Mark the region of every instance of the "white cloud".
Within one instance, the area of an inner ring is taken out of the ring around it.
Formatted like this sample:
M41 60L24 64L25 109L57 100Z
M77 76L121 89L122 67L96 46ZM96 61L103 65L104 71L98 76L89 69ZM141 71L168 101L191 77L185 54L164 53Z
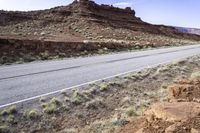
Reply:
M113 4L114 6L122 8L131 7L133 6L133 3L131 2L121 2Z
M58 0L60 1L52 0L22 0L24 1L20 0L0 0L0 11L1 9L6 10L20 10L24 11L33 10L44 9L53 7L61 5L66 5L73 1L74 0Z

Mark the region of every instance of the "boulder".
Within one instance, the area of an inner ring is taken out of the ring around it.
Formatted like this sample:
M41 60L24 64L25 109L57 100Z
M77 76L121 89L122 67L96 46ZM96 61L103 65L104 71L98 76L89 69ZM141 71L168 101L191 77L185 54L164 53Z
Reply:
M146 117L147 116L150 116L154 118L154 119L156 118L164 120L164 121L173 122L185 121L191 118L198 116L200 113L200 105L199 103L191 102L178 102L172 103L165 102L161 103L157 103L153 105L152 105L151 109L145 112Z

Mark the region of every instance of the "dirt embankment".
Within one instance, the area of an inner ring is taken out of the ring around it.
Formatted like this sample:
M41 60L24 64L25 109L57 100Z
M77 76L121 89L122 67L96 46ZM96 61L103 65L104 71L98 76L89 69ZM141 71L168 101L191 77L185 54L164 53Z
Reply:
M129 43L122 42L96 41L65 41L43 40L36 40L38 39L32 40L26 39L0 38L0 64L5 64L18 63L29 62L39 60L46 60L62 58L71 57L82 56L96 54L104 54L110 52L134 49L137 50L144 48L151 48L155 47L155 46L151 44L145 45L133 45Z
M68 57L87 56L95 54L105 54L111 52L123 51L128 50L139 50L147 48L152 48L166 46L171 46L172 44L176 45L173 43L170 44L168 39L168 42L163 42L159 40L154 41L150 41L153 43L143 41L143 43L142 44L136 43L133 42L135 41L116 41L118 40L112 41L108 41L104 40L100 41L89 41L77 40L75 39L70 41L60 40L61 41L48 39L43 40L33 39L6 37L8 38L0 37L0 65L5 64L19 63L30 62L39 60L43 60L60 59ZM190 41L179 41L179 43L185 44L186 42L190 44ZM172 43L175 40L171 40Z

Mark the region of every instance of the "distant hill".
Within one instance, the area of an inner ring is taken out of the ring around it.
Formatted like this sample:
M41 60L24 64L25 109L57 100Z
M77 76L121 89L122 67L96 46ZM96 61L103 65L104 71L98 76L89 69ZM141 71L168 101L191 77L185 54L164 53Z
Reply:
M174 27L181 32L186 33L190 33L200 35L200 29L194 28L178 27Z

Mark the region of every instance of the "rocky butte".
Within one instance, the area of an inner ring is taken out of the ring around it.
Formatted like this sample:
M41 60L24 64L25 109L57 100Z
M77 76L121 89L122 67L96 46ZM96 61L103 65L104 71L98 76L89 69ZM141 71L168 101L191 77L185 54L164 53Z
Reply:
M86 0L75 0L74 2L66 6L55 7L55 8L44 10L24 12L16 11L18 12L10 11L0 11L0 36L14 36L34 38L35 36L39 36L41 35L47 38L55 37L62 38L63 34L67 38L77 37L81 40L85 38L93 39L106 38L122 39L126 36L122 34L120 38L117 34L120 34L114 29L120 29L122 33L125 32L131 36L141 32L146 33L156 34L179 38L188 38L199 39L196 35L184 34L172 27L168 27L163 25L154 25L144 22L139 18L135 16L135 11L129 7L122 9L108 5L97 5L94 1ZM107 28L110 31L106 31ZM132 32L135 31L135 33Z

